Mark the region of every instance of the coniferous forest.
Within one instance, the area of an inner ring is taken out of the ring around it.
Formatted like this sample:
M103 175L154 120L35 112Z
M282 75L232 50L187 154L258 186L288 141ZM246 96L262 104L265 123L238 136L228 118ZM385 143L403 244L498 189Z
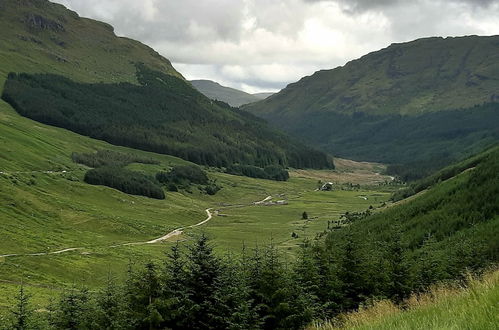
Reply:
M0 0L0 330L217 330L448 329L497 330L499 322L499 34L497 1L351 1L338 0L266 1L152 1ZM224 102L226 93L250 96L238 108ZM188 81L195 78L213 79L208 90Z
M147 175L139 172L126 169L126 166L133 163L152 164L158 164L158 162L150 158L136 155L108 150L99 150L94 153L77 153L73 152L71 156L73 161L94 168L87 171L84 177L84 182L95 185L102 185L110 187L132 195L139 195L159 199L166 199L162 186L166 186L167 190L176 192L180 189L189 190L192 185L199 185L200 190L210 195L215 195L222 187L217 184L215 180L210 180L206 172L196 165L173 166L168 172L160 171L154 176Z
M439 169L477 153L499 141L499 102L489 102L466 109L459 109L410 115L389 114L385 115L373 115L366 112L358 112L351 114L321 111L308 113L306 119L302 117L283 118L279 115L269 118L270 122L281 128L286 128L294 136L301 136L309 143L342 158L373 161L389 164L388 171L391 175L398 176L405 182L421 179Z
M11 316L11 323L61 329L300 329L315 319L327 319L356 308L367 301L388 298L401 306L410 293L423 291L436 282L461 279L464 286L466 272L478 273L499 260L498 232L499 196L499 149L495 148L484 155L479 162L455 177L438 184L416 200L393 207L380 213L367 212L349 222L348 226L331 228L318 235L317 239L303 243L295 261L290 261L271 243L250 249L241 247L241 253L221 255L213 253L213 246L204 234L187 247L173 246L161 263L130 264L122 282L115 279L116 274L110 274L106 285L95 293L80 287L72 287L55 296L48 313L34 313L30 308L29 297L22 287L17 299L18 303Z
M97 185L104 185L121 191L129 194L138 195L159 199L165 199L165 195L162 189L154 178L148 176L134 171L127 170L123 168L110 166L105 166L87 171L83 180L87 183Z
M264 121L246 112L233 108L222 102L209 100L182 79L148 69L145 65L137 65L137 75L140 85L134 85L129 83L111 84L88 84L78 83L61 76L46 74L9 74L3 93L2 98L9 103L22 115L44 123L68 129L75 132L115 144L158 153L173 155L198 164L220 167L224 167L237 163L264 167L270 165L288 166L298 168L333 168L332 159L324 153L313 149L268 126Z

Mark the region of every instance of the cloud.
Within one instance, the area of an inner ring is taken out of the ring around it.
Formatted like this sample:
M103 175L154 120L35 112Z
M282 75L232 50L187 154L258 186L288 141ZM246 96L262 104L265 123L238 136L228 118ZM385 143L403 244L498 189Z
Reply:
M303 1L311 3L326 2L334 2L340 4L347 12L354 13L360 11L364 11L369 10L386 8L392 6L404 5L419 4L424 3L424 1L418 0L305 0ZM455 3L460 3L473 6L471 7L488 7L497 1L495 0L440 0L440 2ZM438 0L435 1L439 2Z
M419 37L476 34L499 34L499 3L491 0L416 0L412 1L394 0L216 0L141 0L56 0L82 15L107 22L114 26L117 34L137 39L153 47L173 62L177 69L190 79L200 78L211 79L226 85L251 91L277 90L317 70L335 67L369 52L385 47L394 42L408 41Z

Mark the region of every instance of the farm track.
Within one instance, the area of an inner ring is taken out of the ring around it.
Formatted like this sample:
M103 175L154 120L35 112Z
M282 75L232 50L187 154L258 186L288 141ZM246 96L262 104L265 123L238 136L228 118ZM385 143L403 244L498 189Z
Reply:
M219 211L212 212L213 208L209 208L205 210L207 218L200 222L193 225L178 228L170 232L163 236L149 241L141 242L133 242L107 246L109 248L116 248L126 246L133 246L153 244L157 244L183 234L184 230L189 229L195 228L203 225L212 220L214 214L215 214ZM50 252L31 253L23 254L8 254L0 255L0 258L17 257L42 256L53 255L57 255L65 253L70 252L81 250L86 250L86 248L80 247L75 248L66 248L61 250ZM272 196L267 196L266 198L260 201L254 202L249 205L260 205L272 199ZM82 254L91 254L90 252L86 252ZM232 206L222 207L223 208L227 208Z

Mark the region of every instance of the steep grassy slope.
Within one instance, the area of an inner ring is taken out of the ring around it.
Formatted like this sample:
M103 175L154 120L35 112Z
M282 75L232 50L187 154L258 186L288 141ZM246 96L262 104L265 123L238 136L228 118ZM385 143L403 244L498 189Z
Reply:
M420 39L412 42L392 45L385 49L371 53L336 69L320 71L293 84L266 100L247 108L265 117L274 117L279 116L286 118L317 112L333 112L345 114L352 114L356 112L364 112L371 115L400 114L417 114L426 112L465 108L491 101L499 100L498 86L499 72L499 36L483 37L472 36L455 38L434 38Z
M344 317L343 325L337 327L330 323L314 325L307 328L309 330L358 329L395 329L399 330L420 329L460 329L464 328L473 329L496 329L499 321L499 271L488 273L483 279L472 279L464 288L454 287L443 284L432 288L431 292L421 295L416 295L408 299L405 310L388 301L380 301L371 306L354 313L349 314Z
M354 218L351 224L343 230L334 230L327 236L327 245L333 254L344 250L346 244L350 246L356 270L361 271L352 278L358 298L364 296L399 298L411 291L417 291L425 288L433 282L458 278L465 269L476 270L499 260L499 246L497 241L499 226L499 147L495 147L478 156L476 162L462 168L450 178L443 177L437 180L422 193L391 207L367 217Z
M192 80L191 83L195 88L203 94L211 99L218 100L225 102L234 107L238 107L242 105L258 101L263 99L253 95L236 89L223 86L213 81L207 80Z
M242 107L268 120L275 125L339 157L388 163L400 165L392 172L408 179L420 178L441 167L478 152L486 146L499 140L499 131L497 125L499 121L499 68L498 64L499 36L487 37L470 36L457 38L428 38L402 44L397 44L350 62L343 67L318 72L295 83L263 101Z
M79 17L77 13L70 11L61 5L44 0L1 0L0 8L0 86L9 72L48 72L69 76L76 80L90 82L104 81L109 82L137 82L136 75L135 62L141 62L156 70L179 77L182 77L171 65L169 61L150 48L134 40L116 37L111 26L104 23L85 18Z

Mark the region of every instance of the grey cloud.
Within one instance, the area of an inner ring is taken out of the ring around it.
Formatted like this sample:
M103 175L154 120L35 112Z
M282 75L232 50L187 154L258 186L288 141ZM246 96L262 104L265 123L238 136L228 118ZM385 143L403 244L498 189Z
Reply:
M369 52L385 47L394 42L401 42L428 36L442 36L472 34L499 34L499 0L271 0L104 0L51 0L64 4L81 15L107 22L114 26L117 34L140 40L156 49L163 55L176 63L176 67L189 79L212 79L232 87L266 91L279 89L294 81L319 69L330 69Z
M402 5L411 5L417 3L421 3L425 1L419 0L304 0L302 1L310 3L329 2L334 2L338 4L347 12L353 14L373 9L383 9L391 6ZM497 0L436 0L436 2L459 3L471 5L473 7L488 7L492 4L497 3Z
M83 1L67 0L57 1L64 4L82 15L110 22L115 26L117 33L133 37L145 42L156 42L160 40L182 41L187 42L200 38L204 38L208 40L237 40L240 36L240 25L243 18L243 3L239 1L227 0L184 0L180 3L175 0L150 0L146 1L126 0L108 0L103 3L101 0L87 0Z

